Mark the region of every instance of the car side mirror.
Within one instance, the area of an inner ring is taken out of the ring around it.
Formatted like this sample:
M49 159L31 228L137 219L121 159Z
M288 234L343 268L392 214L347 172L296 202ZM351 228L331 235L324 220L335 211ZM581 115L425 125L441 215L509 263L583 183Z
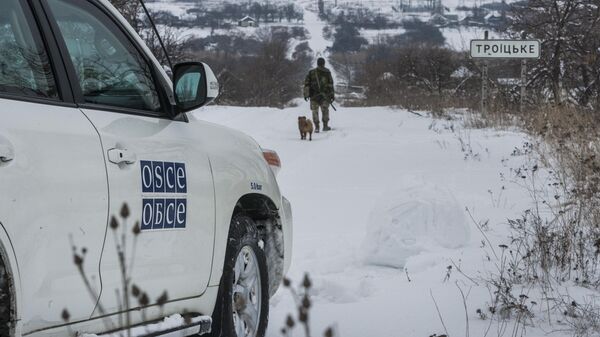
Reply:
M173 73L174 85L173 83L176 105L179 113L183 113L188 112L209 104L217 98L219 94L219 86L218 81L212 70L207 64L198 62L187 62L178 64L174 66Z

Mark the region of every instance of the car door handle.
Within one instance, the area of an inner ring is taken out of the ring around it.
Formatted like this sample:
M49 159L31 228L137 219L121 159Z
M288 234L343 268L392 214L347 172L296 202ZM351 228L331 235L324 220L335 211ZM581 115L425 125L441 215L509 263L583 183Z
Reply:
M3 144L0 144L0 162L2 163L6 163L12 161L14 158L14 152L11 146Z
M126 164L130 165L135 163L137 160L135 153L132 152L126 149L121 149L113 148L115 149L110 149L108 152L108 158L111 163L116 164Z

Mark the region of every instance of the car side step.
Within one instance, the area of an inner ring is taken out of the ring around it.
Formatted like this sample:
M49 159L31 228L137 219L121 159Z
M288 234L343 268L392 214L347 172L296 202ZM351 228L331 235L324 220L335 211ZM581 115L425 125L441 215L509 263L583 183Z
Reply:
M212 318L207 316L199 316L195 318L192 318L191 323L185 324L181 326L154 332L147 334L138 337L172 337L204 335L211 332Z
M197 336L206 334L211 332L212 318L208 316L194 316L186 320L182 317L178 315L166 318L162 321L136 326L131 328L131 337L176 337ZM108 337L127 336L127 330L123 330L119 331L115 331L106 334L98 335L98 337Z

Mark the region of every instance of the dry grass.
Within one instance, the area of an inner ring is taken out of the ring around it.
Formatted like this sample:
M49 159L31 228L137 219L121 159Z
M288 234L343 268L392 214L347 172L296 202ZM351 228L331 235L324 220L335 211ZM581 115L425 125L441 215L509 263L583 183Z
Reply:
M520 218L508 220L511 230L510 244L501 246L502 256L496 259L497 273L486 280L492 296L491 315L496 317L499 327L511 320L519 324L526 324L532 317L529 309L535 304L518 292L534 286L544 294L543 312L548 316L548 321L559 320L572 336L590 336L598 334L600 305L596 299L587 300L584 304L579 304L573 297L561 293L558 289L576 286L586 288L593 294L600 294L600 119L597 113L564 106L560 107L547 107L531 110L527 114L505 118L497 118L498 112L491 115L477 115L473 120L481 126L503 126L502 121L506 120L530 134L535 141L527 148L530 161L515 170L515 180L529 192L532 206L525 210Z

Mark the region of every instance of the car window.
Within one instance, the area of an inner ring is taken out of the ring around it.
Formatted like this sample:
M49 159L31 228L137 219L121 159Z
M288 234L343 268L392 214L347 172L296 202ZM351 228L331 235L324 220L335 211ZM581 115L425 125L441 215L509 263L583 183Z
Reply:
M119 28L103 11L86 1L50 0L48 4L57 23L68 50L70 58L75 69L84 98L87 103L98 104L156 112L160 112L160 101L149 65L131 42Z
M30 27L19 0L3 0L0 12L0 92L23 96L30 96L42 98L57 98L58 94L48 57L39 37L33 34L38 34L37 28Z

